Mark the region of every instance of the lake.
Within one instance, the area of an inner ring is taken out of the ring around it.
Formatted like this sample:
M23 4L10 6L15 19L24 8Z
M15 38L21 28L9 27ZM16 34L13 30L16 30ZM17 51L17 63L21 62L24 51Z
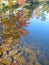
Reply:
M27 34L25 39L28 44L34 43L35 44L41 48L42 49L46 51L48 56L49 54L49 20L47 15L47 19L44 21L43 21L39 18L40 19L36 19L35 17L30 19L30 21L29 19L30 25L27 27L26 28L29 32L29 34Z

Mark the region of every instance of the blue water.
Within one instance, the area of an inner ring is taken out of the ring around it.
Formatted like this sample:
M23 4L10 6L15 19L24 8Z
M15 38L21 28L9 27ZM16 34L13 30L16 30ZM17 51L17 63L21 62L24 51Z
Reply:
M30 23L28 27L25 28L29 31L29 34L26 35L26 40L28 44L34 43L35 44L36 44L41 48L45 50L49 53L49 19L48 19L44 21L43 21L39 19L33 18L29 20Z

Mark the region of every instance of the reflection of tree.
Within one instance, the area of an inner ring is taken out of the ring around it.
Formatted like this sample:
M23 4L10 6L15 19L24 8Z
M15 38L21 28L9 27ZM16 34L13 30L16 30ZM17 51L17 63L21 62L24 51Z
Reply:
M17 4L14 4L15 5L11 4L10 5L8 4L8 5L6 5L4 4L2 5L2 8L0 10L2 12L0 14L2 15L0 17L1 17L1 20L0 21L1 21L1 24L3 29L2 29L2 33L1 34L2 36L1 37L2 38L1 41L3 45L0 46L2 48L0 50L1 53L0 54L1 57L4 54L8 48L10 49L9 46L11 47L12 42L13 43L13 40L15 43L19 43L16 40L20 41L18 40L21 35L25 35L28 32L23 28L26 27L28 23L29 24L27 21L29 19L29 17L26 17L26 14L25 14L27 12L27 10L23 10L24 9L19 6L19 4L17 5ZM4 41L5 44L3 44L2 40ZM16 9L19 9L19 10L16 10ZM3 51L3 54L2 54ZM22 9L20 10L20 9ZM14 14L14 13L16 13ZM17 14L15 15L15 14ZM11 2L10 2L11 3ZM19 8L20 7L20 8ZM14 40L15 40L15 41Z
M44 13L45 11L49 12L49 9L48 9L48 2L46 2L44 1L44 2L42 2L41 1L39 2L38 0L27 0L25 2L23 2L20 4L20 1L13 3L12 0L7 1L9 2L7 5L5 3L2 3L1 7L2 6L2 8L0 8L0 11L1 13L0 14L2 15L0 16L2 20L1 20L1 22L3 26L3 34L2 37L3 37L7 39L7 38L10 38L11 39L11 38L14 39L14 38L16 39L17 38L19 37L19 34L21 34L24 35L26 33L25 30L23 29L23 27L27 26L27 22L26 22L31 16L32 15L34 10L35 10L35 14L40 17L41 16L42 17L42 20L45 20L46 18L45 18L45 14ZM42 10L42 13L40 12L40 10L39 10L39 5L42 5L43 6L41 10ZM23 4L23 7L22 4ZM11 3L9 4L9 3ZM14 12L15 11L15 12ZM20 32L20 33L19 32ZM18 33L19 33L19 34Z
M1 8L0 9L1 14L0 12L1 16L0 17L1 17L1 21L3 28L2 34L3 32L2 37L5 39L8 39L8 41L10 37L11 41L9 42L10 44L10 42L13 43L11 42L14 38L15 39L20 38L18 37L27 33L25 30L26 29L22 29L26 26L27 26L28 22L26 22L31 16L32 15L34 10L35 10L35 13L37 17L40 17L41 16L43 21L44 20L46 19L45 16L44 12L46 11L49 12L48 6L48 2L40 2L37 0L27 0L20 3L20 1L13 3L12 0L7 1L9 2L7 5L4 3L3 2L1 6L3 7ZM43 6L41 10L42 10L42 14L39 9L39 5L42 5ZM22 6L22 4L23 4L23 5ZM5 41L6 41L7 40L5 40Z
M37 0L30 0L32 1L28 0L25 2L30 3L29 7L28 5L25 5L26 9L29 9L30 13L29 11L30 14L29 15L35 11L35 14L34 12L35 16L36 17L38 18L41 17L41 20L46 20L45 11L48 13L49 11L49 4L48 6L49 1L45 1L41 0L43 1ZM40 10L39 8L41 4L42 8ZM41 13L41 11L42 11L42 12ZM34 15L33 15L33 16L34 16Z
M34 10L37 17L40 17L41 15L42 19L43 20L47 19L45 17L45 12L44 14L45 11L49 12L49 8L47 7L49 7L48 2L38 2L38 0L27 0L24 2L22 2L20 3L20 0L19 1L19 2L17 2L13 3L12 0L9 0L9 2L7 6L5 3L3 3L1 4L0 2L1 6L0 4L1 8L0 6L0 25L2 25L2 31L0 36L2 44L3 42L6 44L2 45L1 43L0 47L1 49L0 58L2 56L5 51L6 53L6 49L7 50L10 45L11 47L11 45L13 42L13 40L16 40L20 38L20 36L22 36L28 33L24 28L24 27L28 26L26 25L30 23L27 22L28 19L29 21L29 19L33 14ZM39 5L42 5L42 7L39 11ZM17 43L16 41L15 43ZM42 12L41 13L41 11L42 11ZM3 53L2 54L2 52L3 52Z

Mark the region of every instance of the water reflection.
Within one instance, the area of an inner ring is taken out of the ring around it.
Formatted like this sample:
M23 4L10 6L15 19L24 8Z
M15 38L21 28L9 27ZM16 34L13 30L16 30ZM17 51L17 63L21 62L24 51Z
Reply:
M26 28L30 33L26 36L26 39L27 43L31 44L32 43L37 44L37 46L38 46L47 52L48 52L47 55L49 55L49 51L48 53L49 49L48 51L49 45L49 21L48 23L49 19L45 21L41 21L40 19L33 18L30 20L31 24Z
M4 31L5 35L4 33L1 37L0 35L1 41L0 39L1 43L3 40L4 44L2 43L0 46L0 56L1 62L4 62L4 64L7 59L7 61L6 65L7 65L8 62L8 65L9 65L9 61L11 65L13 62L16 62L17 65L21 65L19 64L24 65L49 65L48 59L47 56L49 57L48 49L49 45L49 24L48 20L49 22L48 16L49 18L49 2L47 1L39 2L31 0L26 0L26 2L23 7L21 6L20 5L20 4L15 3L13 7L13 4L9 9L8 5L3 4L5 3L1 4L2 6L2 8L0 8L0 13L1 11L0 16L0 24L1 22L0 27L1 25L0 29L1 28L0 30L0 31ZM29 31L29 35L28 33L25 38L23 35L26 34L26 32L24 28ZM26 23L27 25L26 21L29 21L30 22L29 26L27 27ZM28 18L32 18L29 20L28 19ZM16 44L16 43L20 43L21 44ZM2 30L1 30L2 28L4 29ZM3 23L3 27L2 26ZM2 37L3 36L5 37Z

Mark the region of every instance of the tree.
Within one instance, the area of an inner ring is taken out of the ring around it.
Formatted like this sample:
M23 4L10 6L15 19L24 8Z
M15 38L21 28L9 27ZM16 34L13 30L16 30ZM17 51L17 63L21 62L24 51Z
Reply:
M27 32L24 28L25 26L26 28L27 24L30 24L26 21L29 20L30 16L31 17L34 10L35 8L36 10L40 2L36 1L38 0L33 1L35 0L25 0L27 1L23 0L16 0L16 1L14 4L12 0L8 0L8 4L4 3L1 4L2 9L1 7L0 9L0 13L1 11L0 16L1 18L0 19L2 26L2 34L1 35L3 36L1 36L4 40L5 42L8 38L8 40L11 39L11 40L19 38L21 35L25 35ZM44 6L45 2L44 2L42 10L42 12L46 11L46 8L48 11L48 7L46 3L45 8ZM45 19L45 15L41 13L41 15L38 16L41 16L44 21ZM40 12L38 9L39 15L40 13ZM2 2L1 0L0 2ZM7 42L6 41L6 43L7 43ZM9 41L9 43L10 43L10 42ZM11 43L12 43L12 42L11 41Z
M1 41L0 41L0 57L2 57L5 51L6 52L6 50L8 50L10 46L11 47L12 44L13 44L13 41L14 41L21 38L20 37L26 35L29 32L25 30L25 28L28 24L31 24L28 21L31 17L33 15L34 10L36 10L35 14L39 15L39 17L41 16L43 20L44 19L45 20L45 14L44 14L45 11L48 11L49 12L48 5L47 5L47 2L45 6L45 2L44 3L38 2L39 0L16 0L16 2L14 3L13 0L8 0L8 3L7 4L2 2L3 0L0 0L0 24L2 28L1 32L0 32L1 34L0 34L0 39ZM39 11L38 7L39 7L39 5L41 5L41 4L43 5L42 9ZM42 10L42 13L40 11ZM5 0L4 0L5 1ZM7 2L7 1L6 1ZM2 3L1 3L2 2ZM17 43L17 42L16 43Z
M13 40L19 38L21 35L25 35L28 32L23 28L28 25L27 24L30 24L27 21L29 19L29 17L26 17L26 14L28 14L28 13L26 13L27 12L27 10L23 10L23 7L22 6L20 6L20 3L18 3L18 5L17 5L17 1L16 4L13 4L12 0L9 0L7 5L5 3L2 3L2 8L1 8L1 24L2 24L2 28L4 29L2 30L2 36L1 37L2 37L2 39L4 39L4 40L6 44L8 43L8 44L11 44ZM13 14L15 9L16 10L15 14ZM24 2L21 3L22 5ZM16 16L15 16L16 13ZM20 9L22 9L20 10ZM24 5L23 5L24 6ZM15 8L14 8L15 7ZM20 8L19 7L20 7ZM17 9L17 10L16 9ZM19 10L18 10L19 9ZM26 14L25 13L26 13ZM10 39L10 40L9 40Z

